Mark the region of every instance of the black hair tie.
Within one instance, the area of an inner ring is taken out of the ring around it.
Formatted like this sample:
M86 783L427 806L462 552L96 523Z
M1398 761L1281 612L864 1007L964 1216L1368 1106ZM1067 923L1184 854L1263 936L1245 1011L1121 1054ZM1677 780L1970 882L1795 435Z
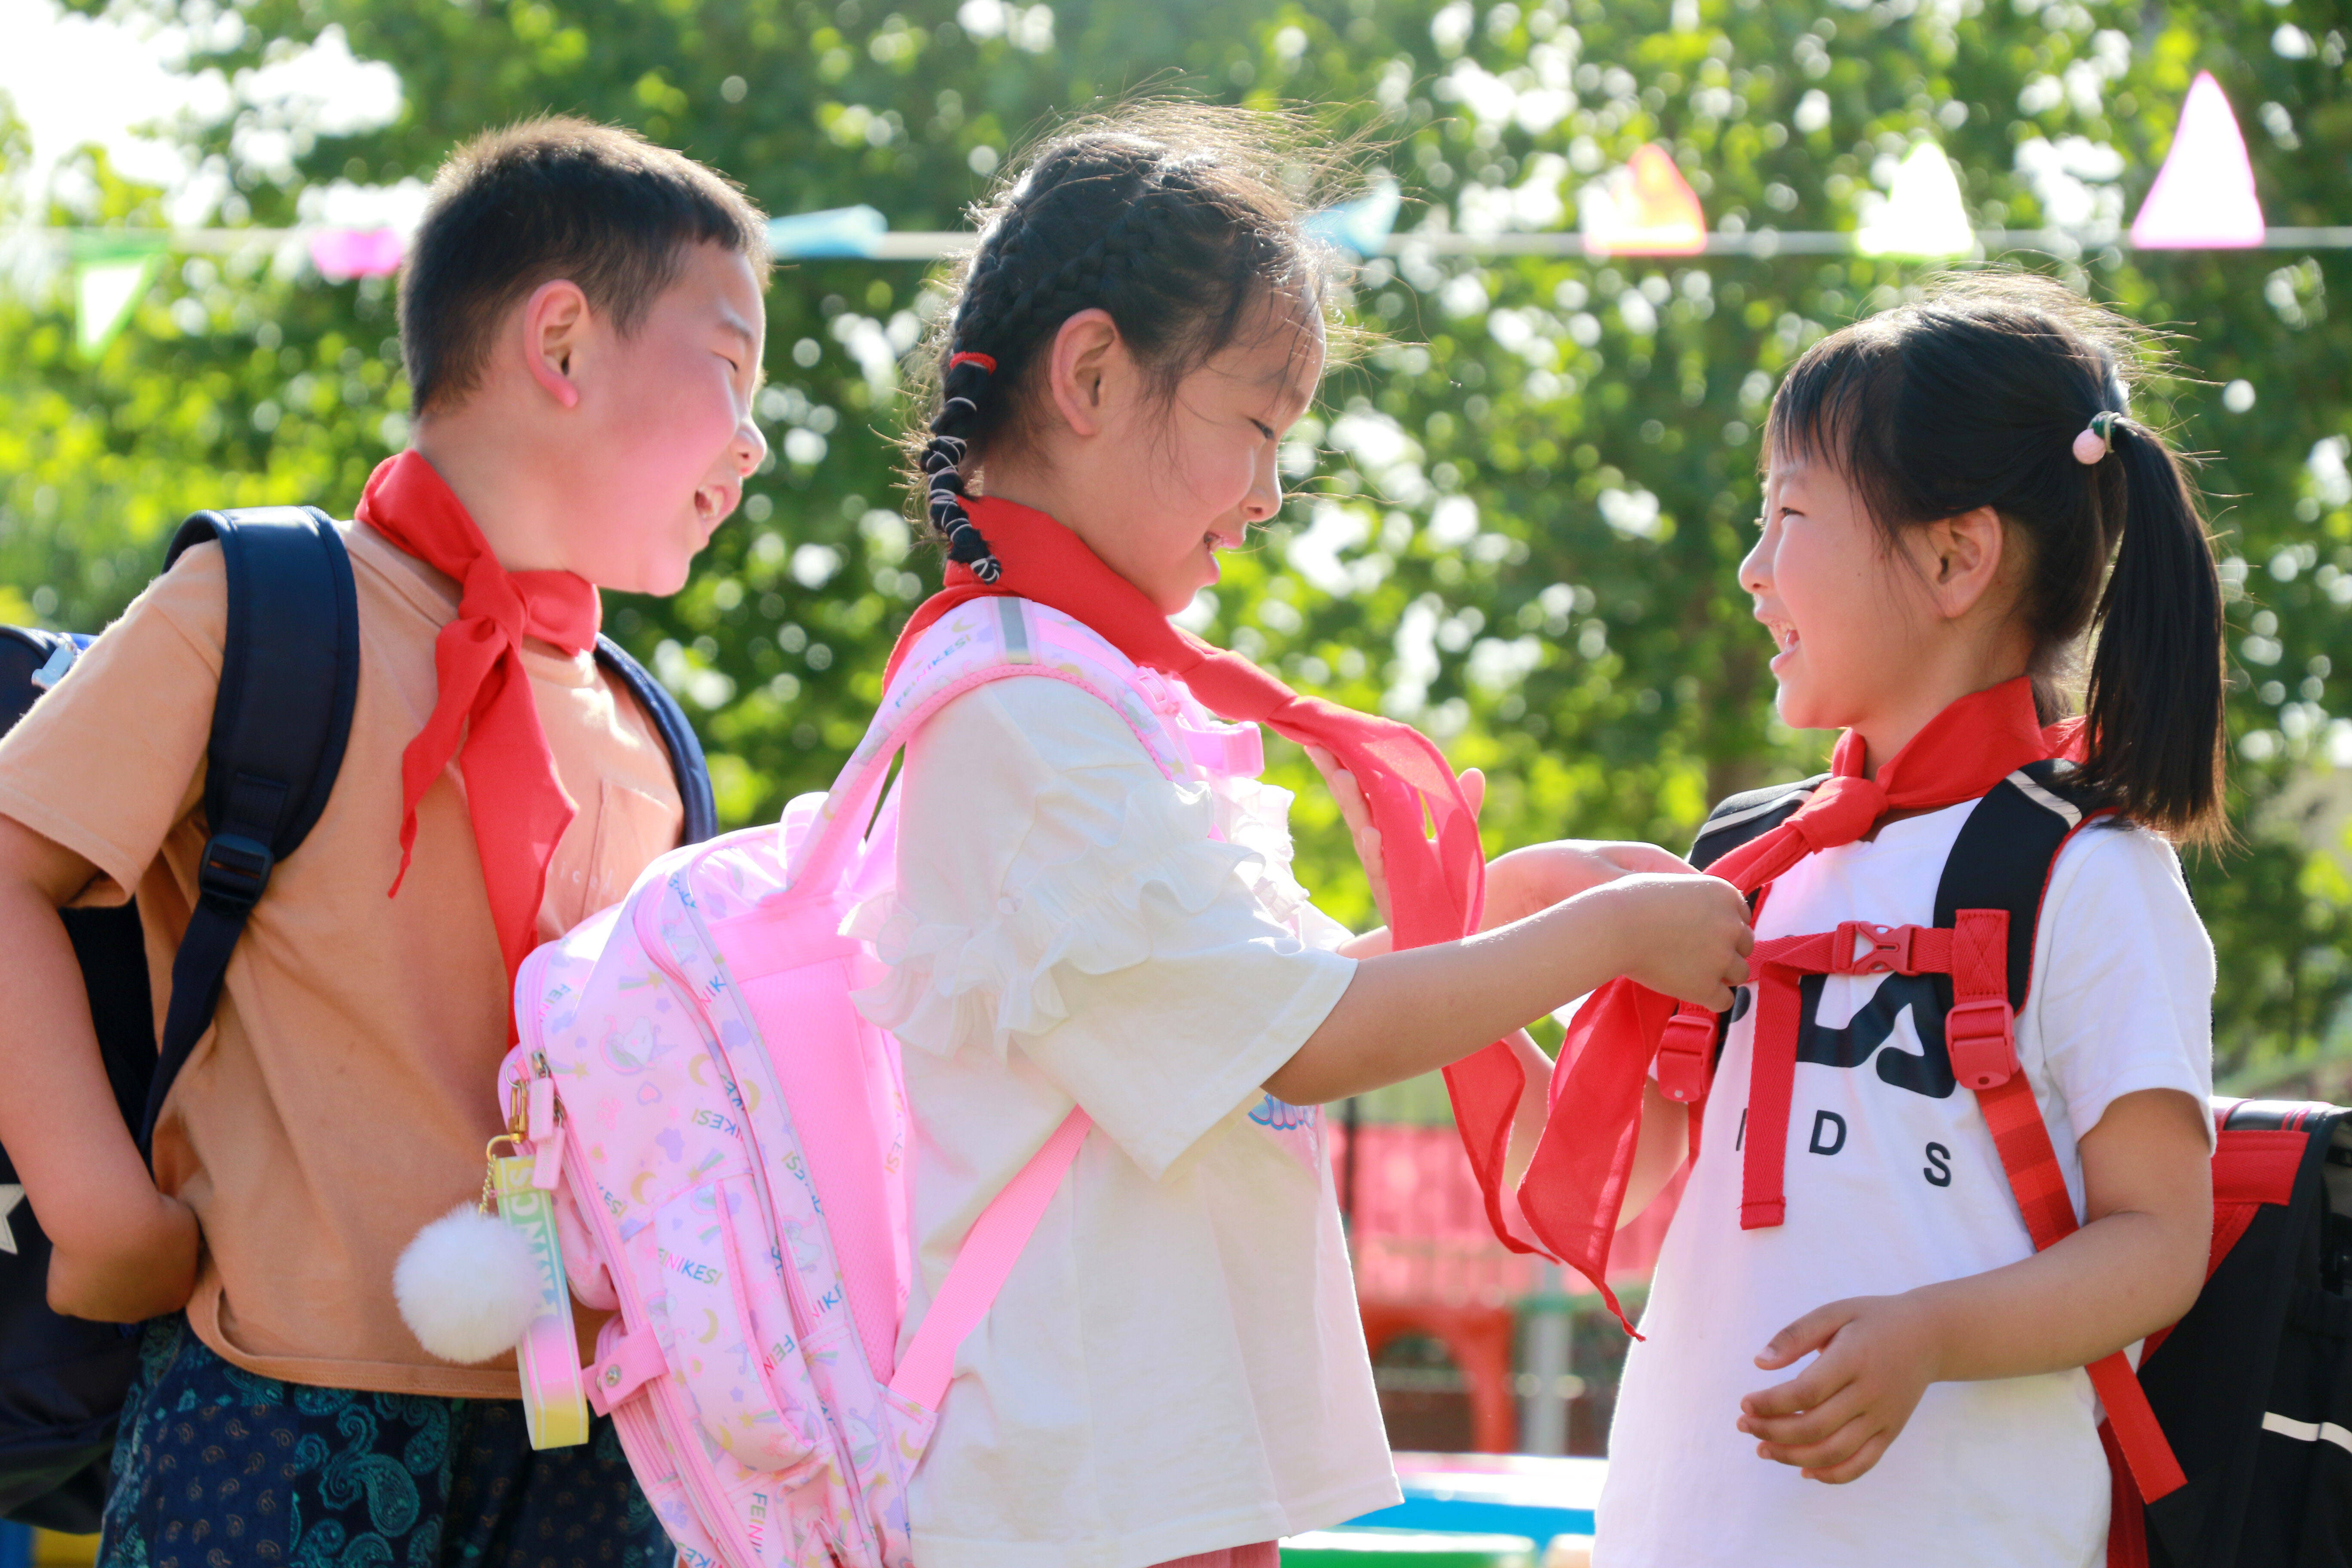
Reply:
M971 521L964 504L966 494L961 469L970 449L966 437L940 429L942 425L975 417L979 412L977 398L998 366L996 359L984 353L962 350L950 355L945 381L960 387L945 398L919 462L927 480L927 509L933 530L946 541L949 560L967 566L982 584L992 584L1000 579L1002 568L984 537Z

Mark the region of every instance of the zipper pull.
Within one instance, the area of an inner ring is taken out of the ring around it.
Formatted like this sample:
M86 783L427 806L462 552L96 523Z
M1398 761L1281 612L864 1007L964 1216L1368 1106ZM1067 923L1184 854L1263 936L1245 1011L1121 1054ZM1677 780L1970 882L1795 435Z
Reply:
M542 1055L533 1055L534 1075L529 1082L525 1117L525 1132L535 1152L531 1185L539 1191L553 1191L560 1182L563 1153L564 1133L554 1086Z

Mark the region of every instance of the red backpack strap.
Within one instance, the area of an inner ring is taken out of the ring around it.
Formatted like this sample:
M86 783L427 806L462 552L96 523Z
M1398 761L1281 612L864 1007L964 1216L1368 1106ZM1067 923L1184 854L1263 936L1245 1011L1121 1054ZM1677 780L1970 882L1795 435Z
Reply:
M2078 1228L2074 1205L2038 1102L2015 1053L2015 1016L2026 999L2042 901L2059 853L2073 836L2098 819L2065 798L2063 764L2042 763L2021 770L1986 795L1961 828L1938 889L1937 920L1953 931L1952 995L1945 1033L1956 1079L1974 1090L2036 1250L2045 1249ZM2087 1368L2139 1502L2153 1501L2185 1484L2183 1473L2128 1360L2119 1351Z
M1656 1080L1664 1097L1688 1108L1687 1159L1695 1164L1699 1152L1706 1097L1731 1013L1714 1013L1692 1004L1683 1004L1667 1024L1656 1060ZM1727 854L1776 827L1803 806L1829 775L1824 773L1792 784L1780 784L1728 796L1713 809L1696 838L1688 858L1692 865L1704 870ZM1759 912L1764 891L1751 898L1751 912Z
M2010 1043L2009 1069L1990 1087L1972 1083L2006 1174L2037 1250L2045 1250L2078 1228L2063 1174L2027 1074L2018 1068L2013 1048L2013 1019L2002 983L1972 988L1998 1006ZM2128 1360L2118 1351L2087 1368L2142 1502L2153 1501L2182 1486L2186 1479ZM2007 924L2007 911L1964 910L1959 921ZM1954 975L1956 992L1964 998L1970 993L1957 964ZM2005 968L2004 943L1994 943L1990 951ZM1981 983L1988 966L1979 966L1975 976Z

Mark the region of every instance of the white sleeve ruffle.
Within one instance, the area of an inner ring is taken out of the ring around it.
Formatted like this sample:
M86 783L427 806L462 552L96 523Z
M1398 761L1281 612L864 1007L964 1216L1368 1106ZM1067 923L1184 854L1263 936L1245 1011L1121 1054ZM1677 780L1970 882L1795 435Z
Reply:
M1131 789L1116 812L1079 836L1080 852L1052 863L1014 868L1001 889L992 918L970 925L925 921L894 891L859 905L844 927L845 933L872 942L888 973L880 983L853 994L860 1012L908 1045L946 1057L965 1047L984 1047L1001 1061L1013 1036L1042 1036L1069 1014L1056 973L1108 974L1141 964L1171 946L1193 949L1202 934L1192 927L1222 897L1244 899L1260 919L1273 916L1257 893L1272 870L1259 847L1213 838L1222 812L1207 786L1158 781L1160 787Z

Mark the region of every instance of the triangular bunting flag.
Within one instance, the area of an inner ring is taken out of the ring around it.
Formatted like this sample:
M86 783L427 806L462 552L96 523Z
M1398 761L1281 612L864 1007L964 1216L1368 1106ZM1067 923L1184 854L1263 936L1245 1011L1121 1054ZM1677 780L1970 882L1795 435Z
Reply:
M1310 215L1303 225L1309 236L1361 258L1380 254L1392 230L1401 207L1401 193L1395 180L1382 176L1369 194L1351 202Z
M101 234L79 238L74 247L77 346L87 358L98 358L122 329L151 282L164 249L162 240L147 237Z
M2133 246L2142 248L2231 248L2260 246L2266 231L2245 142L2224 93L2210 72L2200 72L2189 89L2171 148L2130 230Z
M404 257L405 241L399 231L389 226L365 229L325 228L313 231L309 239L309 251L314 266L329 281L341 282L355 278L388 276L397 271Z
M1667 151L1654 142L1637 148L1628 164L1580 192L1580 226L1586 253L1596 255L1685 255L1704 252L1706 241L1706 219L1698 198Z
M767 227L771 250L775 258L807 258L871 257L877 240L888 231L885 215L870 205L862 205L772 218Z
M1923 140L1916 143L1895 170L1889 192L1883 196L1866 195L1856 237L1856 249L1866 255L1931 258L1967 255L1975 247L1974 231L1962 200L1956 173L1943 151L1932 141Z

